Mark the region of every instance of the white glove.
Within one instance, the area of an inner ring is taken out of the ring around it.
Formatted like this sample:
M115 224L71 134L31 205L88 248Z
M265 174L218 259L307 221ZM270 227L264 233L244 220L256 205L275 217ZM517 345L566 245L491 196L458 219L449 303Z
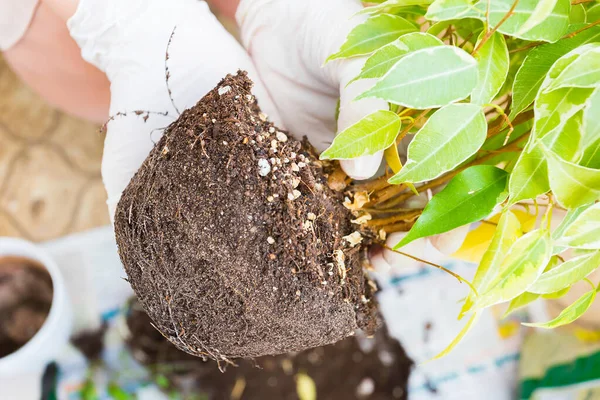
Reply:
M397 250L398 251L428 262L440 264L449 259L449 256L457 251L463 243L470 228L469 224L446 233L427 238L416 240ZM373 246L370 250L369 259L376 271L384 273L401 270L405 272L416 269L421 268L424 264L416 259L407 256L378 246ZM386 246L393 249L396 244L400 242L407 233L403 232L398 232L389 235L386 240Z
M81 48L83 57L106 73L111 83L111 100L110 115L116 117L108 125L102 167L103 180L108 193L108 202L111 219L114 214L120 195L162 134L162 130L177 118L178 114L170 100L165 80L165 54L172 31L176 28L169 50L169 84L176 107L181 111L193 105L210 90L228 73L234 73L239 69L247 70L256 84L254 91L262 108L275 122L279 122L275 107L260 82L252 62L245 51L215 18L204 1L192 0L167 1L161 0L81 0L75 15L67 22L71 34ZM135 110L163 113L168 111L168 117L152 113L144 123L144 115L135 115ZM128 116L116 116L125 111Z
M366 57L333 61L323 66L328 57L338 51L351 29L365 20L367 16L355 16L363 7L360 0L242 0L236 14L241 30L242 40L253 60L263 81L277 105L281 116L287 128L296 135L306 135L314 146L322 152L331 142L336 132L335 117L336 103L340 100L339 118L337 128L340 131L355 123L368 114L388 107L385 101L377 99L353 100L374 84L374 80L359 80L346 87L347 83L360 73ZM461 246L469 227L463 228L425 240L419 240L409 245L405 251L417 257L434 261L454 252ZM375 155L341 162L346 173L356 179L366 179L375 174L381 162L382 152ZM411 266L418 262L387 250L376 252L371 259L376 267L383 268L394 265ZM400 241L403 234L391 234L386 242L391 248ZM403 151L409 141L405 141Z
M340 110L337 130L342 130L357 122L363 117L375 111L387 108L387 102L377 99L352 100L374 84L374 80L360 80L346 87L347 83L358 75L365 61L364 57L334 61L323 66L327 57L338 51L351 29L364 20L365 16L351 17L362 8L360 0L242 0L236 15L241 31L243 43L253 60L263 81L273 99L287 128L297 137L306 135L319 152L330 146L336 131L335 115L336 105L340 99ZM375 174L381 162L382 151L374 155L341 162L342 166L348 175L356 179L367 179Z

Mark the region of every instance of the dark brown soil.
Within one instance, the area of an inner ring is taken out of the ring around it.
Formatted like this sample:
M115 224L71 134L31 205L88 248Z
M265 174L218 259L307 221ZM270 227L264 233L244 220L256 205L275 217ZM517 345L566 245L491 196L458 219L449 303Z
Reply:
M277 129L261 114L251 93L252 82L241 72L236 76L229 75L196 105L182 114L165 132L123 194L115 215L115 230L121 258L134 291L159 330L179 348L191 354L221 360L279 354L330 344L351 335L359 328L372 334L377 326L376 306L371 287L363 272L361 246L352 247L346 237L354 232L349 211L343 207L339 195L328 188L322 166L308 148Z
M51 308L53 293L53 287L51 277L41 264L29 259L21 257L0 257L0 358L13 353L25 344L39 331L46 319Z
M214 361L204 361L180 351L164 338L151 325L151 320L134 300L127 319L127 324L131 333L128 344L135 358L142 363L151 367L154 373L167 378L171 390L176 390L181 394L194 393L197 398L216 400L263 400L267 399L288 400L298 400L297 379L299 374L310 377L316 386L317 400L363 400L406 399L406 386L412 363L398 342L389 337L385 328L380 329L373 338L356 337L348 338L332 345L317 348L294 354L261 357L254 361L240 360L237 368L228 367L222 374Z
M94 330L86 331L80 333L72 338L71 342L88 360L93 361L100 359L104 346L104 336L108 328L108 324L105 321L100 327Z

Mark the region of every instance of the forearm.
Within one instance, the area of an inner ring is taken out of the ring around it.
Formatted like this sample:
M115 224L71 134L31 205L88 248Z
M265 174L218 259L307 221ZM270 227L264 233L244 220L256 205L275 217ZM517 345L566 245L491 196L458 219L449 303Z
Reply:
M234 20L236 11L241 0L207 0L210 6L221 15ZM73 0L61 0L64 1L75 1Z
M42 3L46 5L60 18L65 22L74 14L76 10L80 0L41 0Z
M64 21L43 1L38 8L25 35L13 46L3 53L4 57L11 67L21 78L25 82L51 104L75 115L97 122L105 122L108 117L109 91L109 84L104 74L81 58L79 48L70 36Z

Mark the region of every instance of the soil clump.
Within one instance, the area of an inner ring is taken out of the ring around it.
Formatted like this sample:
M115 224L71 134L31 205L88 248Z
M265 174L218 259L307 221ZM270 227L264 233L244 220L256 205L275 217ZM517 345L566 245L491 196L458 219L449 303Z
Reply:
M328 188L326 169L306 142L295 140L269 122L259 109L251 92L252 83L243 71L226 78L193 107L185 111L166 130L122 195L115 217L115 229L120 256L135 293L156 327L171 343L189 354L225 361L293 352L334 343L351 335L358 329L372 335L378 324L374 287L363 272L364 251L361 236L351 222L353 216L343 205L341 195Z

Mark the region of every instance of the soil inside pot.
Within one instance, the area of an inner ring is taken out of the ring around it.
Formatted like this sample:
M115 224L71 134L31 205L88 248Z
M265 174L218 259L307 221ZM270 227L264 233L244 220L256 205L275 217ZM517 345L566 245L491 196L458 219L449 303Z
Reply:
M0 258L0 357L6 356L16 351L28 342L40 330L48 315L51 307L53 294L53 287L51 277L41 264L33 260L22 257L6 256Z
M178 350L152 327L150 319L137 302L133 300L127 320L130 335L127 341L134 357L143 364L149 366L154 374L161 377L163 386L166 377L170 390L177 390L180 394L193 393L198 397L213 400L250 400L267 399L298 400L298 379L309 377L316 387L317 399L340 400L364 399L377 400L406 399L406 387L412 363L398 342L389 336L385 327L379 330L372 339L359 336L345 339L333 345L320 347L297 353L261 357L254 360L237 360L237 367L228 366L222 373L214 361L204 361Z
M279 354L333 343L350 335L358 328L373 333L377 325L377 314L372 283L366 278L362 267L363 255L351 214L342 204L342 197L327 186L326 171L308 145L292 138L277 128L261 113L251 92L252 83L244 72L229 76L192 108L185 111L166 131L123 193L115 217L115 228L119 252L134 291L159 330L178 348L191 354L221 360Z

